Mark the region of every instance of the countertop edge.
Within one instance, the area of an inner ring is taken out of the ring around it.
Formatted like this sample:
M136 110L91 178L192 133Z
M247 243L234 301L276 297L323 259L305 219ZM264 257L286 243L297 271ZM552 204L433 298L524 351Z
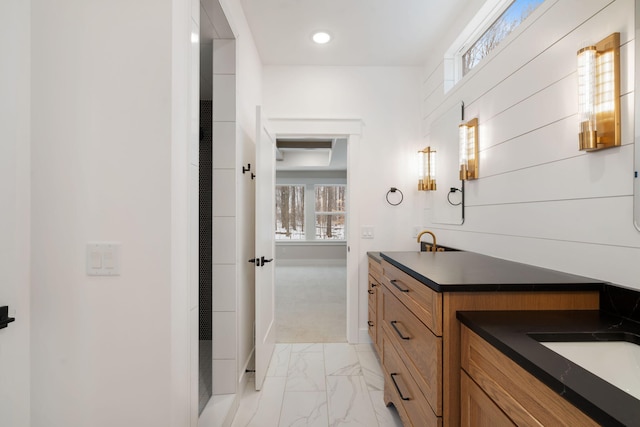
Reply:
M437 292L444 292L439 284L416 272L412 269L397 261L392 258L384 253L380 252L380 256L383 260L388 262L399 269L420 282L425 285Z
M508 282L497 284L487 283L465 284L444 284L436 282L419 273L402 263L396 260L390 255L380 252L380 257L410 276L437 292L498 292L502 291L507 292L525 292L529 291L533 292L548 291L585 291L596 290L601 291L606 283L593 279L585 278L585 283L567 282L563 283L559 282L537 283L516 283ZM501 260L502 261L511 263L513 261ZM479 254L477 255L486 257L486 255ZM557 273L568 274L562 272Z

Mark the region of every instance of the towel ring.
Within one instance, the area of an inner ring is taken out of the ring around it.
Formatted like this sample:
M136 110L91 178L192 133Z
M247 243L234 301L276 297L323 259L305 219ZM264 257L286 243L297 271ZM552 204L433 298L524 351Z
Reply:
M450 205L451 204L453 206L458 206L462 204L462 199L461 201L457 203L453 203L451 200L451 194L453 194L456 192L460 192L462 195L462 190L454 187L451 187L449 192L447 195L447 199Z
M389 204L393 206L397 206L401 204L403 200L404 197L402 191L397 188L393 187L391 187L386 194L386 199ZM401 197L399 201L396 203L392 203L389 199L389 194L392 193L396 193L394 192L399 192Z

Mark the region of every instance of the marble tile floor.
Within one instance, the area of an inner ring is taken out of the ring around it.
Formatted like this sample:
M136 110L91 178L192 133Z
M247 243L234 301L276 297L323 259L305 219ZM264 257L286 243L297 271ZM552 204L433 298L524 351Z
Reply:
M276 347L262 390L256 393L254 380L249 381L231 427L344 427L351 426L374 427L401 427L402 423L394 407L385 407L383 400L383 377L381 367L372 346L368 344L353 345L345 343L278 343Z
M212 340L199 340L199 410L198 414L202 414L203 411L212 395Z

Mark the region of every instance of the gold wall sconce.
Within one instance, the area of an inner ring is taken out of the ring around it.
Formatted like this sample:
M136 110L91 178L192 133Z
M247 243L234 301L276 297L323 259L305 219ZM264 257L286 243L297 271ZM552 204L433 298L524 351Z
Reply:
M579 150L592 151L621 145L620 100L620 33L614 33L596 44L582 48L577 53L578 68L579 122Z
M459 143L460 153L459 157L460 165L460 180L473 180L479 178L478 169L478 153L479 149L478 130L478 119L475 118L459 126Z
M431 147L426 147L425 149L418 151L419 160L418 177L418 191L436 191L436 151L431 149Z

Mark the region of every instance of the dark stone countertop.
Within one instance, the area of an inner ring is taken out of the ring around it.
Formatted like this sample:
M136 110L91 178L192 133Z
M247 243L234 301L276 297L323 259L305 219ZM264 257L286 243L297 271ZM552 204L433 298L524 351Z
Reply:
M640 323L604 312L595 311L510 311L458 312L457 317L465 325L539 380L600 424L608 426L627 425L640 425L640 401L625 392L540 344L537 339L547 341L592 340L618 340L623 333L634 334L636 339L640 339ZM616 363L616 358L612 357L611 363ZM572 334L562 336L557 334Z
M382 262L382 258L380 256L380 252L367 252L368 257L375 261L375 262L380 263Z
M605 282L598 280L497 258L472 252L460 251L436 252L381 252L380 257L414 278L438 292L499 291L544 291L567 290L601 290Z

